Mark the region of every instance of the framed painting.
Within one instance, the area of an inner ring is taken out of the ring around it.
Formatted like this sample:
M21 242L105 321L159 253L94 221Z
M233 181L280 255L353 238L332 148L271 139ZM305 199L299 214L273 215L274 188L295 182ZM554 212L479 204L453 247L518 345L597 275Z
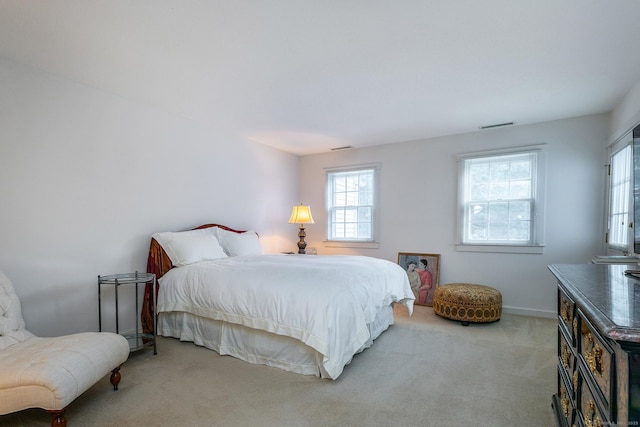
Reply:
M398 263L407 273L412 290L416 298L414 304L421 305L432 306L433 302L433 295L439 283L440 254L426 254L418 253L398 252Z

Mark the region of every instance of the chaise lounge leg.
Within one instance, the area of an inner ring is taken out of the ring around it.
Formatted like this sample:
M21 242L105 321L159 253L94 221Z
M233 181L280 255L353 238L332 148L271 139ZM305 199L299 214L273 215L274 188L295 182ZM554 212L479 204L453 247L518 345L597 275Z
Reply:
M51 426L54 427L66 427L67 425L66 419L64 415L65 409L60 410L48 410L47 412L53 416ZM114 391L118 389L118 385L121 379L120 369L121 365L111 371L110 381L114 388Z
M54 427L66 427L67 424L66 419L64 415L65 410L63 409L61 410L52 410L46 411L49 413L53 415L51 426Z
M113 386L114 390L114 391L118 390L118 385L121 379L120 368L122 366L119 366L113 370L110 377L110 381Z

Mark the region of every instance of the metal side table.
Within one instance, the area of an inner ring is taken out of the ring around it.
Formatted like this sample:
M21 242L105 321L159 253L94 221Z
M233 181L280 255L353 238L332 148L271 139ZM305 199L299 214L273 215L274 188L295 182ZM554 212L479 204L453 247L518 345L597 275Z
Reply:
M98 275L98 299L99 331L102 332L102 313L101 288L103 284L108 285L114 285L115 299L115 319L116 333L119 333L118 288L123 285L135 284L135 331L130 334L123 334L129 343L130 351L136 351L146 347L153 346L153 355L157 354L156 337L156 331L157 327L154 315L153 333L145 333L140 330L138 284L144 284L153 283L153 289L151 296L151 303L155 313L155 304L156 278L155 274L135 272L135 273L116 274L103 276Z

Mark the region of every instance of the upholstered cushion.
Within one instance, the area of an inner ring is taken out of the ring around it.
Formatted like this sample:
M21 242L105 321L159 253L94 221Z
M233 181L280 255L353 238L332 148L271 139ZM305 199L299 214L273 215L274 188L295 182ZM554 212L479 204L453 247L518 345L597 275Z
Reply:
M129 353L129 344L123 336L112 333L87 332L52 338L42 338L34 337L6 348L0 351L0 415L33 407L54 410L62 409L101 379L127 360Z
M502 296L499 291L491 287L482 285L465 283L456 283L439 286L434 292L433 307L435 313L443 317L455 320L459 320L466 324L470 322L480 323L485 322L492 322L500 319L502 307Z
M34 336L29 331L25 330L25 324L21 314L21 308L20 301L9 278L0 270L0 350L17 343L25 340Z

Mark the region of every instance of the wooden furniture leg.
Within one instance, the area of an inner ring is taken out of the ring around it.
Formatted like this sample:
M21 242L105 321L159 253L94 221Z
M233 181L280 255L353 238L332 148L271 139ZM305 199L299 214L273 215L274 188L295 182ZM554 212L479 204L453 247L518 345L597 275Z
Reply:
M110 381L113 386L114 390L114 391L118 390L118 385L121 379L120 369L121 365L111 371Z
M64 415L65 409L61 409L63 410L52 410L46 411L49 413L53 415L51 426L54 427L66 427L67 425L66 419Z
M66 409L60 410L48 410L47 412L53 416L51 426L54 427L67 427L67 422L64 414ZM121 381L120 366L111 371L110 381L113 386L115 392L118 388L118 384Z

